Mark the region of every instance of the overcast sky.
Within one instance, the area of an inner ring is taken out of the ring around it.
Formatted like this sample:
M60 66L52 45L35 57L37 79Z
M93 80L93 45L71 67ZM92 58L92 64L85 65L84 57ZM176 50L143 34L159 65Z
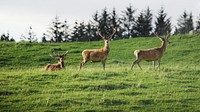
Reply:
M137 10L136 15L149 6L155 18L162 5L169 17L173 18L172 19L172 24L175 25L177 24L177 20L185 9L188 13L192 12L194 21L196 21L200 14L200 0L0 0L0 35L8 32L14 39L19 40L20 36L28 31L29 26L32 26L33 30L38 38L42 38L42 34L46 32L49 25L54 18L58 15L62 21L67 20L69 25L73 27L73 23L77 20L79 22L85 21L92 20L92 15L97 11L102 12L102 8L103 9L107 8L109 12L114 8L115 8L119 16L123 10L124 11L130 4Z

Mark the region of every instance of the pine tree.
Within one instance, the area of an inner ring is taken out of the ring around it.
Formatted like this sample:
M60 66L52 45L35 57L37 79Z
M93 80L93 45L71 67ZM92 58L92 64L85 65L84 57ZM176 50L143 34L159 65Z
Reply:
M75 22L75 25L73 29L74 29L72 33L72 41L82 41L82 42L86 41L90 41L90 37L88 36L87 27L86 29L87 26L83 23L85 22L77 23L79 22Z
M115 27L113 26L118 24L114 23L116 22L116 17L113 18L113 16L117 16L115 15L116 14L112 15L109 13L108 12L106 8L105 8L101 14L100 16L97 11L96 13L95 13L93 17L93 20L99 25L97 25L103 35L107 35L111 34L113 30L111 30ZM98 39L96 40L101 40L101 37L99 36L95 37ZM114 10L112 14L115 13L115 10Z
M48 30L47 32L49 33L48 37L51 38L51 41L60 42L64 41L63 40L63 34L64 36L63 29L62 28L63 24L60 20L58 16L57 17L56 15L55 20L52 21L51 25Z
M141 12L139 15L139 16L136 21L135 29L137 32L137 36L142 36L143 34L143 30L145 25L143 24L145 24L144 13L145 12Z
M134 32L135 19L134 14L136 11L137 10L133 9L133 7L130 3L129 7L127 7L125 11L122 11L123 15L122 20L123 34L124 37L126 38L135 37L136 35L135 30Z
M78 22L76 21L74 26L73 29L71 39L73 42L76 41L80 40L79 39L79 35L78 32L79 34L78 29Z
M69 31L69 27L67 23L67 21L66 19L62 25L63 39L64 42L66 42L70 41L69 37L70 37Z
M46 39L46 35L47 34L43 33L42 42L48 42Z
M32 27L30 25L29 29L28 33L27 31L25 35L23 34L21 35L21 39L25 41L29 41L29 43L36 42L37 42L37 38L35 34L32 30Z
M150 36L150 34L152 30L152 14L148 6L147 10L141 12L139 16L136 21L135 29L137 33L137 36L141 36L146 37Z
M200 29L200 16L199 14L198 20L196 21L197 27L196 25L196 29Z
M160 35L162 35L166 34L167 30L169 32L171 32L171 18L167 18L166 20L167 15L164 11L164 9L162 6L158 14L158 18L157 16L155 23L156 28L155 26L155 32Z
M97 36L98 38L98 34L96 32L97 30L95 24L94 26L92 22L88 22L88 24L86 26L86 36L88 37L88 41L95 41L96 39Z
M117 29L117 31L114 35L112 39L118 39L122 37L123 30L120 24L122 23L116 12L115 8L113 8L113 10L111 14L111 21L112 27Z
M106 8L105 8L100 16L99 22L99 26L101 33L105 35L109 35L111 31L110 28L111 30L113 26L112 26L110 14L108 12Z
M16 41L12 38L10 38L10 34L8 32L7 35L4 33L0 36L0 41L12 42Z
M181 34L185 34L192 30L193 30L194 26L193 28L193 18L192 13L188 14L187 13L185 10L178 20L178 25L177 23L178 27L178 33Z
M152 14L150 9L149 8L148 6L147 9L145 12L145 23L144 32L143 36L148 37L146 36L150 36L150 32L152 31Z
M79 42L80 41L84 42L85 41L89 41L89 40L86 33L86 25L85 27L84 22L81 22L78 27Z
M190 13L188 18L187 21L187 26L188 32L194 29L193 18L193 17L192 13Z

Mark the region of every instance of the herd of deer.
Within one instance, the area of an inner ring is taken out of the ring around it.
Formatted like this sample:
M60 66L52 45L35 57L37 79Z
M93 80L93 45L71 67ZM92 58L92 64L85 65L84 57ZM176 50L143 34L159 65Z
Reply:
M158 61L158 65L160 70L160 61L166 49L167 45L168 43L169 45L169 34L167 31L167 35L163 38L157 35L156 33L156 35L161 41L162 42L160 47L143 50L135 50L134 53L135 57L136 55L136 60L132 62L131 71L135 64L137 64L141 70L143 70L142 69L139 63L142 61L153 61L153 65L155 70L155 62ZM103 48L99 49L87 50L83 50L82 54L83 60L80 64L80 71L88 61L97 62L101 62L103 66L104 71L105 69L105 63L110 51L110 42L112 38L116 31L116 28L113 28L113 32L110 36L102 35L99 30L98 28L98 34L101 36L105 43ZM68 53L68 51L67 50L64 54L60 54L60 53L57 54L53 53L57 56L55 58L59 59L57 64L49 64L43 69L52 71L57 70L64 68L64 58ZM54 52L52 50L50 56L53 57L54 57L52 53Z

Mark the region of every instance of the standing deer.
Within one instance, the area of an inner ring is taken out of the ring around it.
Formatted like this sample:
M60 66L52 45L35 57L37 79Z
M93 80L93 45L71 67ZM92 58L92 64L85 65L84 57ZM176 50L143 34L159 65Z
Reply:
M44 70L51 70L49 71L59 70L64 68L64 58L68 53L68 51L67 51L63 54L58 53L55 58L55 55L54 57L51 50L50 56L53 58L54 58L58 59L58 63L56 64L49 64L46 66L45 66ZM55 53L54 52L54 54L55 54Z
M169 45L169 34L167 31L167 35L163 38L157 35L157 34L156 32L156 36L162 41L161 46L157 48L153 48L145 50L135 50L134 53L135 57L136 55L136 59L137 60L133 61L131 68L131 71L133 67L136 63L140 68L142 71L142 69L139 63L143 60L146 61L153 61L153 65L155 70L155 61L159 60L158 61L158 65L160 70L160 61L166 49L167 45L168 43Z
M104 43L104 47L100 49L86 50L82 51L82 54L83 60L80 64L80 69L82 69L83 68L85 63L89 61L96 62L101 62L103 66L104 71L105 69L105 63L107 58L109 54L110 49L109 45L110 47L110 40L111 40L113 35L115 34L116 30L116 28L113 28L113 33L111 35L107 36L104 35L104 37L100 32L98 28L98 33L102 38L103 39L105 44Z

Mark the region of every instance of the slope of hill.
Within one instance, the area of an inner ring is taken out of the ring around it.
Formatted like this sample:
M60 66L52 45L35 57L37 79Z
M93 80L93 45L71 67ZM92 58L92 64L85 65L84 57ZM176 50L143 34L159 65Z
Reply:
M0 59L0 67L12 67L16 68L27 67L33 67L42 66L48 63L55 63L58 61L48 56L52 48L58 51L64 51L68 50L70 52L65 61L66 64L70 65L79 66L79 64L82 60L81 52L85 49L98 49L103 47L104 41L99 41L97 42L88 42L80 43L82 42L64 43L8 43L0 42L0 52L1 50ZM166 52L162 60L162 65L167 64L171 65L175 64L179 65L199 65L200 60L199 55L200 43L199 45L200 39L200 35L185 35L187 36L181 35L183 36L175 36L171 37L170 41L172 42L167 48ZM114 64L130 64L135 58L133 51L137 49L146 49L160 46L161 43L159 39L155 38L136 38L132 39L114 41L111 41L111 50L110 55L107 62L107 66ZM145 62L144 64L150 64Z
M172 36L170 40L172 43L168 46L165 54L161 61L161 70L152 70L152 63L146 62L140 62L143 68L143 72L135 65L132 71L130 69L131 63L136 59L132 52L137 49L146 49L160 46L160 40L156 38L138 38L123 40L111 41L111 51L106 64L106 70L103 72L101 63L87 63L85 68L79 72L79 65L82 60L81 52L85 49L97 49L103 47L104 41L80 43L82 42L66 43L10 43L0 42L0 111L43 111L48 112L60 111L95 112L112 112L149 111L200 111L200 80L200 43L200 35L182 35L180 36ZM58 51L64 51L68 50L70 52L66 59L65 58L66 69L58 71L50 72L40 70L41 67L49 63L56 63L55 59L50 58L49 54L52 48Z

